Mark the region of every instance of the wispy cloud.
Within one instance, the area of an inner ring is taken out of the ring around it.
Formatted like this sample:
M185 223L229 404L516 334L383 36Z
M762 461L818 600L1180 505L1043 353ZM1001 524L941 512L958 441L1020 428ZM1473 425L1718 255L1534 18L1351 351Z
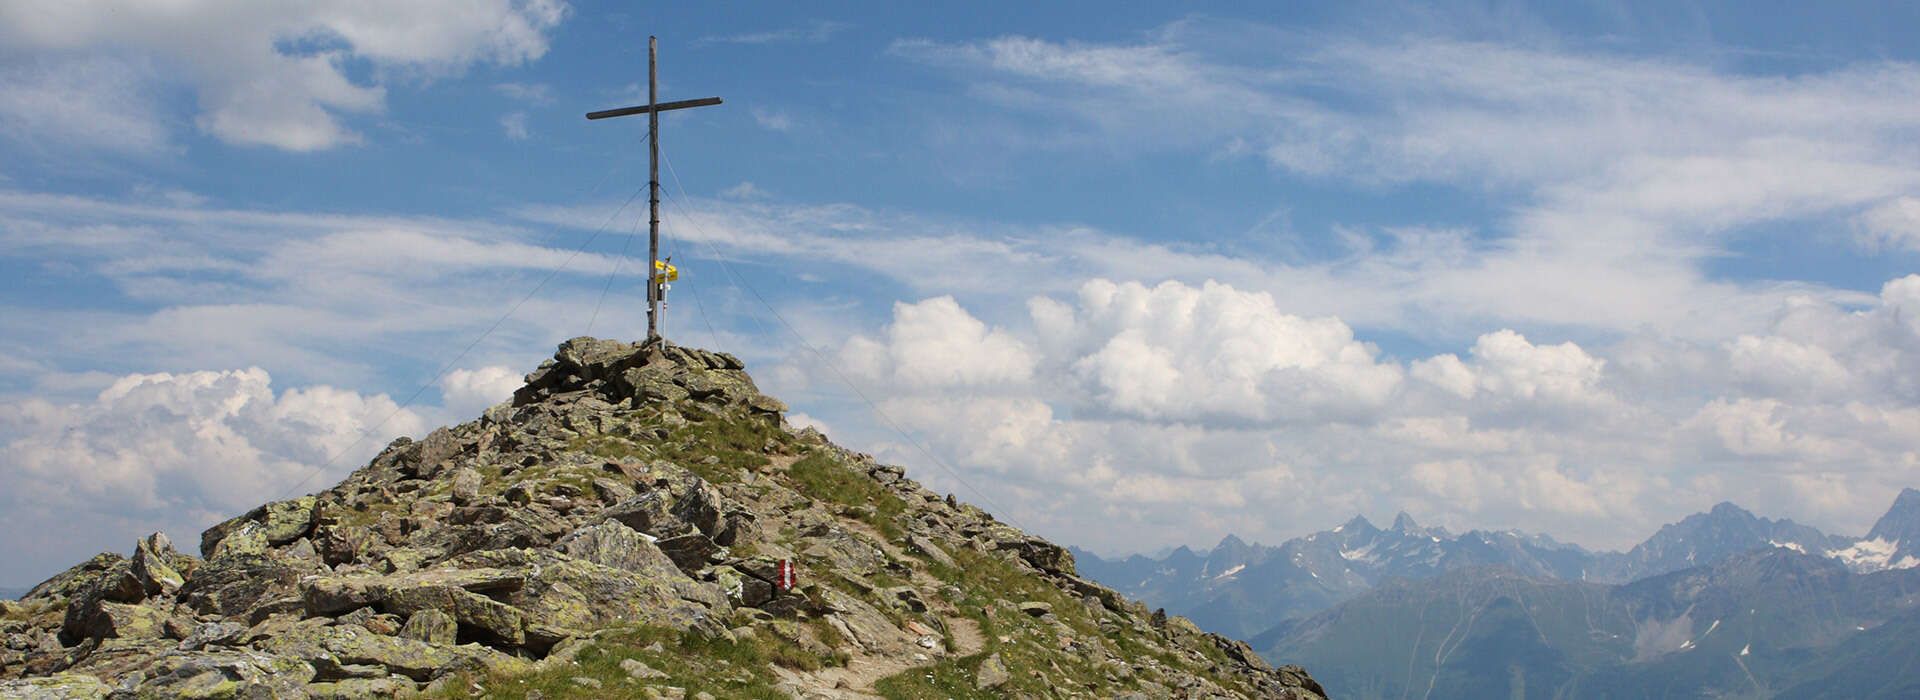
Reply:
M755 106L750 111L755 120L761 127L778 132L787 132L793 128L793 122L787 112Z
M203 131L227 143L301 151L321 150L360 142L363 137L348 124L347 117L380 113L386 106L384 80L397 76L453 74L475 64L515 65L542 57L548 48L548 33L567 15L568 7L557 0L460 2L443 0L393 6L305 4L280 8L255 7L238 10L204 2L122 6L79 4L54 12L17 4L0 4L0 39L16 56L29 53L61 76L50 84L30 76L9 75L0 108L15 123L70 137L75 128L94 128L96 140L113 134L112 126L130 119L105 109L84 120L66 120L62 114L108 98L117 103L145 90L185 83L198 93L199 112L192 121ZM165 73L99 69L103 53L135 56L165 67ZM117 139L121 146L141 146L158 142L156 122L143 120ZM311 52L288 50L286 37L324 36L337 41L337 47ZM348 63L365 62L379 68L368 80L349 76Z
M813 43L823 43L854 26L848 23L828 20L813 20L801 25L768 31L723 35L710 35L696 39L695 44L729 43L734 44Z
M1004 113L1036 115L987 134L1055 148L1154 148L1258 158L1288 176L1378 187L1425 181L1515 202L1511 215L1462 238L1451 254L1412 256L1377 251L1324 269L1331 275L1366 274L1402 290L1409 318L1434 327L1468 328L1496 320L1628 331L1649 326L1673 333L1719 333L1763 320L1744 315L1774 305L1752 297L1804 293L1859 300L1854 294L1790 284L1742 283L1716 278L1706 271L1735 233L1761 223L1874 209L1861 226L1885 246L1902 239L1896 200L1920 187L1914 137L1920 134L1920 66L1902 63L1860 64L1773 78L1730 74L1688 62L1411 37L1386 43L1300 37L1277 50L1220 55L1209 51L1250 30L1189 21L1136 44L1092 44L1013 37L958 43L909 40L894 43L892 53L945 70L965 86L983 119Z
M0 191L0 259L14 261L61 260L64 267L95 278L138 307L54 310L14 305L0 315L0 354L65 370L77 363L115 373L156 366L232 368L258 365L294 382L360 383L380 369L353 349L360 343L396 333L424 337L447 332L476 334L548 273L557 278L477 352L483 358L519 357L579 331L610 273L620 270L632 278L642 266L624 264L605 246L577 253L585 235L549 236L538 231L481 220L309 214ZM635 312L625 305L601 314L612 328L631 328ZM128 348L139 348L140 364L129 364ZM380 361L401 362L412 350ZM34 379L0 376L10 384ZM602 223L612 206L598 212Z
M497 93L512 100L535 105L542 105L551 104L553 100L551 86L544 83L519 83L509 82L494 84L493 89Z
M501 126L506 137L511 140L522 141L529 138L528 117L525 112L517 111L503 115L500 119Z
M69 61L33 61L11 66L0 64L0 137L28 150L60 146L77 150L142 155L158 154L171 148L171 138L151 81L153 77L142 64L101 57Z

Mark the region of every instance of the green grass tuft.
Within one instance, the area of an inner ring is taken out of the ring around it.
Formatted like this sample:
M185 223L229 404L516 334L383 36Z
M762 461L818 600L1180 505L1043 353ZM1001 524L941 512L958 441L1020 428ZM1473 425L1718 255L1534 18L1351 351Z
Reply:
M636 441L609 435L596 435L577 439L572 447L606 459L664 459L686 468L712 483L727 483L737 481L740 470L760 469L771 461L765 452L769 442L782 446L790 444L793 438L766 419L733 412L714 413L688 405L682 413L685 422L668 428L664 439L640 438ZM657 414L645 414L634 421L639 427L650 430L661 423Z
M847 507L861 520L873 526L888 538L898 538L902 534L896 518L907 509L905 502L869 477L842 463L825 451L816 450L809 453L789 467L787 474L796 491L810 498Z
M774 688L779 679L770 665L809 670L845 661L808 652L796 643L763 631L750 639L734 641L656 627L637 627L605 632L575 657L574 662L523 675L496 674L463 676L448 684L444 691L427 697L468 698L475 683L484 689L485 697L519 700L533 696L548 698L594 698L639 696L644 686L668 686L684 688L688 698L704 691L720 698L742 698L748 700L784 700L787 696ZM665 679L631 680L620 663L632 658L668 675ZM575 683L577 677L600 681L601 687L597 689Z

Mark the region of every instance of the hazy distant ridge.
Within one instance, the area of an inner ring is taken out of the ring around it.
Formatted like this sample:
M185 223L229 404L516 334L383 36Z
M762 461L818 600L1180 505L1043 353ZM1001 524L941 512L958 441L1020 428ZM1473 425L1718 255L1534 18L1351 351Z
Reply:
M1627 552L1593 551L1543 535L1511 531L1473 530L1455 535L1440 527L1423 527L1403 512L1384 530L1363 517L1274 546L1252 544L1230 535L1209 551L1181 547L1157 558L1138 555L1112 560L1075 549L1083 573L1121 591L1190 618L1207 630L1244 638L1261 633L1281 621L1320 612L1395 578L1422 579L1463 568L1500 567L1528 577L1611 584L1626 583L1698 566L1711 565L1760 548L1780 547L1837 562L1856 573L1920 566L1920 491L1905 489L1865 538L1830 535L1790 520L1763 518L1729 502L1665 526Z

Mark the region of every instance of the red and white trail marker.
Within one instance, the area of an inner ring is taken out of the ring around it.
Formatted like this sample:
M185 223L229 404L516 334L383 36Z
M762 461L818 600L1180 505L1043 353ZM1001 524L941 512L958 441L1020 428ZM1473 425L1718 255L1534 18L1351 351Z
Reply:
M779 592L786 592L791 590L797 585L797 577L793 566L790 560L783 559L778 562L776 581L776 587Z

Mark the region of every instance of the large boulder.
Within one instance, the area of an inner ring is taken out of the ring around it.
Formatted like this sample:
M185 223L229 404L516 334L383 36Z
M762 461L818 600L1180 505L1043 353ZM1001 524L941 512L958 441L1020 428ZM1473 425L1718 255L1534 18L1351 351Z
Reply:
M411 639L376 634L360 626L347 624L323 627L302 635L276 638L263 645L263 650L281 657L300 660L312 666L319 680L337 680L355 675L352 666L377 666L391 673L402 675L417 681L426 681L449 672L461 670L481 671L518 666L509 656L475 645L454 647L434 645Z
M1071 576L1076 574L1073 555L1065 548L1043 539L1029 535L1009 526L997 523L983 529L978 535L993 549L1014 552L1021 559L1043 572Z
M452 588L481 593L507 592L520 588L525 582L525 573L505 568L452 566L443 568L392 575L357 575L319 576L303 579L298 586L309 615L335 615L363 607L379 605L397 592L425 588Z
M253 523L255 532L270 545L288 544L308 534L314 527L317 499L313 495L266 504L240 516L213 526L202 533L200 549L203 557L214 557L218 545L229 536Z
M440 612L452 618L465 636L497 646L518 647L526 645L526 617L520 609L459 587L441 585L400 588L393 590L379 603L378 609L388 613L408 617L430 610Z
M648 576L667 577L680 572L673 561L646 535L615 520L609 520L574 531L555 543L555 548L576 559Z
M251 650L228 649L217 651L178 652L161 656L145 669L145 677L136 688L134 696L142 698L293 698L304 696L303 686L315 677L315 669L305 661Z
M167 611L144 605L101 601L94 612L86 619L83 629L83 637L93 639L117 638L138 639L153 639L165 636L167 623L171 616Z
M513 406L521 406L539 401L555 394L576 390L596 382L605 383L618 381L629 369L647 362L649 354L642 352L642 346L594 338L582 337L568 340L561 344L553 359L546 362L526 377L526 384L514 393Z
M396 636L438 645L454 644L457 639L458 623L452 616L438 609L428 608L411 613Z
M77 673L60 673L49 676L0 681L0 697L22 700L88 700L107 697L112 690L110 686L95 676Z
M455 564L516 570L525 574L525 586L504 595L506 600L525 615L528 629L590 630L610 625L650 624L681 629L697 628L715 631L730 610L724 594L716 585L692 581L680 572L655 566L639 571L606 566L548 550L516 549L474 553L455 560Z
M146 668L154 659L175 649L176 645L170 640L148 638L144 639L125 638L84 642L76 651L83 653L65 671L76 673L83 673L102 678L119 678Z
M233 617L244 616L264 604L298 595L297 583L303 575L313 569L298 568L278 558L254 554L217 556L204 562L194 576L180 590L178 600L198 613Z
M749 511L731 502L714 486L688 470L669 465L653 470L654 477L640 493L608 506L601 511L600 517L613 520L657 539L667 539L695 532L720 545L732 545L742 530L751 527L752 516Z
M127 561L126 557L115 553L101 553L84 562L54 576L30 589L21 599L27 600L72 599Z
M374 698L388 698L408 696L414 693L418 688L417 684L404 676L389 676L382 678L350 678L310 684L303 689L311 700L364 700Z
M122 559L112 563L104 570L87 575L86 584L69 599L58 638L63 644L74 645L84 640L115 636L112 632L116 627L113 620L101 618L105 605L111 603L137 604L146 598L146 587L135 573L132 560Z
M186 579L181 569L186 569L185 573L191 573L198 562L175 551L168 537L163 533L155 532L138 542L130 564L132 573L141 583L147 595L172 595L184 585Z

